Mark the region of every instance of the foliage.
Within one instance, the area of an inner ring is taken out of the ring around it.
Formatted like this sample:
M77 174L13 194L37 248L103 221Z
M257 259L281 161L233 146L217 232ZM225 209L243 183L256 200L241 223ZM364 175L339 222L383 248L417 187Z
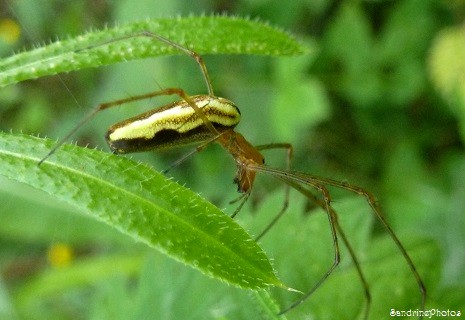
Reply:
M105 2L70 2L48 1L38 8L35 1L8 1L12 21L18 21L22 32L21 40L1 43L0 53L7 57L12 50L23 52L42 42L76 36L90 29L101 29L111 20L120 25L153 17L221 12L254 17L293 32L313 49L309 55L286 58L226 55L204 55L216 94L235 101L241 109L242 121L237 130L254 143L292 142L296 150L292 167L301 171L351 182L363 186L377 195L388 220L411 255L428 288L427 309L463 310L465 258L464 228L465 161L463 126L463 51L460 43L465 7L462 1L405 0L401 1L260 1L210 2L202 7L181 1L138 1L121 1L111 6ZM0 283L1 317L68 318L213 318L256 319L263 304L271 305L264 292L252 298L242 290L226 286L170 260L43 194L7 180L1 180L0 264L2 272ZM197 67L188 57L159 57L41 78L0 89L1 130L61 137L93 106L99 103L155 90L159 87L181 87L190 93L206 92ZM406 310L419 308L419 292L405 263L386 233L374 222L365 201L331 189L334 205L340 215L341 224L359 256L372 292L370 319L388 318L390 309ZM291 205L285 217L259 244L273 260L280 279L288 285L306 291L330 265L333 253L326 217L320 213L302 214L306 202L297 193L291 193ZM308 301L289 313L289 318L329 318L354 319L364 311L363 292L345 247L341 244L342 264ZM237 196L231 182L235 166L219 148L211 147L169 173L222 208ZM260 176L252 197L238 216L238 223L256 235L282 204L283 189L276 181ZM79 144L104 147L102 136L106 127L117 120L163 104L162 100L149 101L105 112L80 131L75 137ZM186 150L135 155L135 159L162 170ZM69 266L61 266L53 260L46 262L46 252L63 242L71 251ZM294 301L299 294L273 288L270 295L283 307ZM281 152L267 152L267 164L278 167L284 164ZM30 293L45 285L44 292Z
M143 165L101 152L67 145L57 157L57 161L48 161L38 166L38 162L51 144L32 137L0 134L0 158L2 163L0 175L30 185L74 206L103 222L134 238L208 274L242 288L261 289L273 285L284 287L276 277L268 260L262 251L240 226L218 209L205 201L196 194L170 181L162 175Z

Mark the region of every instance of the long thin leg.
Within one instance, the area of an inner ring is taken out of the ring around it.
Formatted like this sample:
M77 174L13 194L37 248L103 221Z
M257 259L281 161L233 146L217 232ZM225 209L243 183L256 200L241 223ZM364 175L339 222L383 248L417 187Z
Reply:
M321 192L323 199L321 204L328 216L332 236L334 251L334 259L332 264L326 272L317 282L314 286L295 302L286 308L280 311L279 316L295 308L311 296L326 280L334 270L340 264L340 252L336 230L337 228L339 231L337 216L330 204L331 200L329 192L326 187L320 184L311 184L312 187ZM293 188L307 196L310 192L294 181L285 177L279 176L277 177ZM261 171L266 172L265 168L261 168ZM344 235L344 241L347 246L345 235ZM314 198L313 194L311 198Z
M214 94L210 78L205 64L202 57L194 51L191 50L167 38L153 32L147 30L136 33L130 34L104 42L100 43L96 45L87 47L76 51L77 52L88 50L112 43L125 40L132 38L139 37L146 37L150 38L155 39L166 44L167 45L175 48L181 52L193 58L199 66L201 70L204 80L206 84L209 95L214 96Z
M374 195L364 189L354 185L343 182L341 182L326 178L320 178L316 178L323 183L329 185L345 189L353 192L359 195L364 197L367 201L375 214L377 218L383 225L388 232L388 233L394 241L407 263L411 271L414 276L418 286L421 293L422 300L421 301L421 310L425 310L426 296L426 288L414 264L406 250L390 226L387 222L379 207L379 205ZM307 180L315 180L315 177L307 177Z
M263 237L279 220L287 210L289 204L290 186L286 184L285 193L285 197L283 205L281 209L269 223L255 239L256 242ZM274 143L270 144L256 146L254 147L258 150L282 149L286 149L286 170L290 170L293 152L293 148L291 144L287 143Z
M371 305L371 296L368 284L355 253L346 236L345 233L337 222L336 227L339 234L345 245L348 250L355 267L356 267L357 273L359 277L362 284L366 301L366 305L363 319L368 319L368 316Z
M165 174L175 167L179 166L181 164L193 155L203 150L218 139L223 133L219 133L221 134L217 135L196 147L196 148L192 150L188 153L179 158L170 165L170 166L161 172Z
M371 304L371 296L369 288L368 283L361 268L360 264L354 250L352 246L348 240L337 219L337 213L331 205L330 209L335 217L336 225L335 224L336 229L347 249L355 267L363 287L366 303L366 305L363 319L367 319L369 312ZM300 185L295 183L296 182L291 182L293 187L318 206L325 209L325 203L308 190L304 188Z
M369 192L357 186L343 182L321 177L317 177L297 172L284 172L284 171L266 167L250 165L250 169L265 172L276 176L285 181L288 180L309 185L321 184L335 187L347 190L362 196L366 199L372 210L377 218L383 225L397 246L402 255L406 261L418 285L421 296L421 310L424 310L426 299L426 288L413 262L400 241L380 211L376 198Z
M241 210L244 205L247 201L250 196L251 192L251 190L249 190L249 192L244 193L235 199L231 201L230 200L230 204L236 203L236 202L240 201L240 202L239 206L238 206L230 217L233 218L237 217L236 216Z

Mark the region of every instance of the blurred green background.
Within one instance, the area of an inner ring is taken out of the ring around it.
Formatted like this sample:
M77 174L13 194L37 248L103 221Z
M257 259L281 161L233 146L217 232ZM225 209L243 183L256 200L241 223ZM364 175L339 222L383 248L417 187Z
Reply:
M253 143L291 142L295 149L293 168L299 171L354 183L376 194L387 219L411 255L428 288L427 310L465 310L465 149L465 0L348 1L323 0L275 1L258 0L228 1L200 1L190 4L183 0L97 1L53 1L12 0L0 2L0 56L4 56L90 30L150 18L195 14L231 14L261 19L293 33L313 50L303 57L205 56L216 94L236 102L244 117L237 129ZM246 292L226 286L161 255L35 190L0 178L0 319L26 318L31 319L260 319L254 301ZM181 87L191 94L207 92L196 65L188 57L179 56L124 63L114 66L48 77L0 89L0 130L60 138L96 104L167 87ZM404 260L380 224L376 222L366 202L342 190L331 190L335 209L367 275L373 297L370 319L390 318L389 310L417 310L421 295ZM305 292L331 264L333 253L326 216L313 209L294 191L288 215L261 241L284 283ZM364 312L363 292L345 247L341 244L342 263L326 283L309 300L288 314L290 319L354 319ZM219 146L212 146L169 173L228 212L235 210L227 203L237 197L233 183L234 164ZM283 187L270 177L260 177L250 200L237 219L253 234L257 234L283 202ZM163 103L152 100L102 113L72 138L80 144L107 150L102 136L111 123ZM140 154L132 156L162 170L188 150L175 150ZM271 293L284 308L299 295L277 290ZM266 155L269 166L283 167L284 152L270 151Z

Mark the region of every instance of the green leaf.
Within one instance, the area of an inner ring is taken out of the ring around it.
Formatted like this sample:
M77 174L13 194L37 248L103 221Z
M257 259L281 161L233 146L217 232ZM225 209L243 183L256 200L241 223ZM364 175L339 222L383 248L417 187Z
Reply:
M436 37L435 41L430 51L428 64L431 81L436 88L450 106L458 119L462 141L465 141L465 44L463 40L465 36L465 27L460 26L442 30Z
M280 311L279 307L275 301L271 297L269 292L265 290L261 290L259 291L255 291L251 293L251 297L256 306L257 310L261 310L261 318L269 320L287 320L287 316L284 314L279 316L279 311Z
M237 18L217 16L196 17L149 20L135 23L100 31L95 31L66 40L56 42L28 52L21 53L5 59L0 62L0 87L26 80L59 73L73 71L91 67L97 67L131 60L164 55L181 54L180 50L165 44L149 36L140 36L141 32L147 31L156 33L193 50L200 54L248 54L281 56L286 55L295 55L305 53L307 49L288 34L276 28L260 22Z
M48 152L54 141L23 135L0 133L0 175L32 186L73 205L95 218L152 247L213 277L242 288L257 289L272 286L285 287L276 277L268 259L261 249L237 223L214 206L191 191L175 183L146 165L103 152L70 145L65 145L51 158L38 167L38 161Z

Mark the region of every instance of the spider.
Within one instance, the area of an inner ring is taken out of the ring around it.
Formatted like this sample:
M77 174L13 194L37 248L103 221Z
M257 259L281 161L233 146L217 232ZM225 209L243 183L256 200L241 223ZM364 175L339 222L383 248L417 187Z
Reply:
M201 151L213 143L218 143L231 155L235 162L237 170L234 181L241 196L235 200L240 202L232 217L236 215L250 196L257 173L268 174L286 183L286 196L282 208L256 238L257 241L264 236L285 213L289 202L289 193L291 188L295 190L324 210L328 217L334 250L334 256L332 264L319 280L296 301L281 310L280 314L286 313L305 301L321 286L339 264L340 260L339 236L347 248L363 286L366 303L364 318L368 317L371 300L369 287L356 255L338 222L337 214L331 204L331 195L327 187L340 188L365 198L375 216L379 220L395 243L410 269L418 285L421 295L421 308L424 309L426 297L426 288L414 264L406 250L382 214L376 199L370 192L358 186L344 182L289 170L293 150L292 145L285 143L274 143L255 147L234 129L242 117L238 108L231 100L215 96L206 65L201 56L194 51L163 36L149 31L145 31L116 39L111 41L120 41L133 37L146 37L168 45L193 58L199 66L209 94L191 96L180 88L168 88L149 93L100 104L78 123L66 136L61 139L39 163L39 165L55 152L60 146L84 124L89 121L100 111L131 102L162 96L171 95L178 96L180 100L146 112L112 125L104 136L113 153L120 154L170 148L193 143L199 144L194 150L176 161L165 172L181 163L195 153ZM279 169L266 166L264 158L260 151L274 148L285 149L287 153L286 169ZM322 196L317 198L310 190L314 189ZM95 47L90 47L82 50L90 50Z

